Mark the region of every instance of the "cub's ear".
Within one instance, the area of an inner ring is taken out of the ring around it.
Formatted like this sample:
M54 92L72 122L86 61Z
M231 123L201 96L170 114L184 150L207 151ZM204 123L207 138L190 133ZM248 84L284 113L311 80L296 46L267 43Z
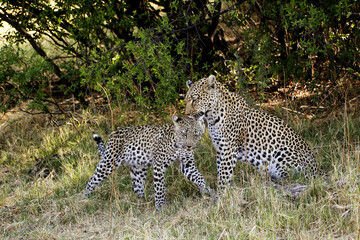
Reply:
M201 115L196 117L196 121L203 121L205 114L203 114Z
M200 122L203 122L204 120L204 118L205 114L201 114L203 115L197 116L196 120Z
M180 121L180 119L178 116L174 115L173 115L172 119L175 124L179 119Z
M196 120L200 125L203 130L205 130L206 125L205 127L205 121L204 116L206 115L202 115L198 117L197 116Z
M207 82L205 87L205 91L209 93L213 92L214 88L215 90L216 81L216 77L214 75L210 75L207 79Z
M174 115L173 115L172 119L176 130L177 129L179 128L178 122L180 119L178 116Z
M192 85L194 83L190 80L189 79L186 83L186 85L189 89Z

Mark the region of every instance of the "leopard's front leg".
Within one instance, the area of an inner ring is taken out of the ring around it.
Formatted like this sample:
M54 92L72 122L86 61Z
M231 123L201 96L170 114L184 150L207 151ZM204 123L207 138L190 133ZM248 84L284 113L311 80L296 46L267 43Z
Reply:
M155 159L154 164L153 174L154 178L155 201L155 206L157 211L161 210L162 206L167 203L166 199L165 198L166 191L165 186L165 167L162 161L158 159Z
M218 173L218 189L221 190L225 188L226 186L230 186L230 182L231 182L234 169L234 168L236 164L235 153L235 149L232 148L226 145L222 146L222 151L217 152Z

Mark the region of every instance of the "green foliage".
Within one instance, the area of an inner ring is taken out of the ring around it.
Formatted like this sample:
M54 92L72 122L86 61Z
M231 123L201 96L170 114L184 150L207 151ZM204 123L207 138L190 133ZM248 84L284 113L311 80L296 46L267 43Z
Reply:
M242 79L246 84L254 84L262 88L266 87L270 84L281 86L291 81L296 81L311 88L323 88L323 81L336 82L338 77L350 71L359 73L358 63L359 57L358 51L359 45L356 39L360 37L359 26L359 17L357 13L358 1L350 1L346 0L321 2L308 0L309 1L291 0L289 1L268 1L261 3L254 3L246 2L234 12L230 14L223 20L228 27L236 31L240 39L241 48L235 59L241 59L240 68L247 78Z
M345 75L353 83L360 76L359 57L359 29L358 0L320 1L307 0L269 1L228 1L224 0L210 1L181 1L157 0L122 1L118 0L104 1L99 0L89 1L56 0L49 4L47 0L33 1L4 1L0 4L0 19L11 25L17 31L10 31L5 34L6 39L12 43L29 42L37 53L53 70L53 74L38 73L44 77L43 85L48 86L55 76L58 80L55 90L62 90L66 97L72 95L85 105L85 99L87 92L95 90L104 93L104 88L112 100L125 105L134 104L143 109L160 110L169 105L177 104L177 94L185 92L184 82L188 79L196 79L214 73L227 77L227 85L244 90L250 86L261 91L271 85L279 88L296 81L309 89L321 88L330 82L334 83ZM2 87L10 84L12 65L6 64L6 80L2 80ZM6 109L15 101L6 99L2 109ZM45 99L39 91L37 101L40 106ZM20 101L25 101L27 95Z
M184 41L176 42L165 34L159 39L155 34L156 30L139 30L135 34L136 40L125 43L118 42L117 47L101 54L93 51L92 59L96 60L88 66L83 67L81 71L83 79L82 84L91 86L98 91L102 91L101 86L104 86L114 100L122 102L125 100L136 103L138 107L145 109L161 109L175 102L178 97L178 89L186 79L186 74L183 66L188 62L184 52ZM174 51L178 58L172 57ZM169 25L161 28L169 28ZM118 49L121 49L121 56Z
M46 87L47 81L46 75L50 75L52 72L51 65L32 51L28 52L12 45L5 45L0 48L0 67L0 87L1 85L0 97L3 101L4 104L0 105L0 111L4 111L10 107L22 102L30 100L29 107L43 111L46 111L46 105L47 97L39 83Z

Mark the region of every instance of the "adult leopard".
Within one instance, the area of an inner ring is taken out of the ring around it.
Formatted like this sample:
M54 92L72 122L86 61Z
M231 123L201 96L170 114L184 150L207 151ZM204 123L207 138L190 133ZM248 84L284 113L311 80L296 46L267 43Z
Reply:
M316 173L317 169L316 162L312 152L309 147L303 139L281 119L259 110L250 107L241 96L228 90L212 75L207 78L201 79L194 83L187 81L188 91L185 97L186 108L184 113L196 118L204 116L207 122L209 133L213 144L217 152L217 165L218 187L223 188L230 183L233 174L233 170L237 160L250 163L262 172L269 174L271 178L276 179L289 176L290 172L301 172L307 175Z
M101 160L98 164L94 174L88 182L85 192L84 197L87 197L94 189L101 182L116 168L122 164L126 164L130 165L130 169L133 191L140 197L144 197L144 186L147 169L152 166L154 167L153 173L154 177L155 199L155 205L157 210L161 209L163 205L167 203L165 199L165 180L164 176L166 168L176 160L180 160L180 167L181 171L186 177L197 185L201 192L212 193L211 189L207 187L203 176L194 165L194 149L197 143L203 136L205 129L205 125L202 119L195 120L188 118L183 119L173 116L173 124L157 125L150 125L130 127L120 127L111 134L106 147L102 139L96 134L93 137L98 145L98 150Z

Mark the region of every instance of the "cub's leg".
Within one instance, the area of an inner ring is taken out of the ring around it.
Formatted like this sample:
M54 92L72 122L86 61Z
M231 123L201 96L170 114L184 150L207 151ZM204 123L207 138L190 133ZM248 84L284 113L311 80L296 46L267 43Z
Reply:
M100 184L103 180L107 178L107 176L111 174L113 170L112 164L105 160L101 160L98 165L93 175L89 180L85 190L84 197L83 195L84 198L88 197L90 193L94 190L96 186Z
M130 170L130 173L132 181L132 188L135 193L140 197L143 198L144 196L144 186L146 178L147 171L148 167L140 166L132 166Z
M205 180L203 176L198 170L194 164L194 157L193 152L188 152L190 153L181 153L180 156L180 169L181 171L187 178L198 186L201 193L205 193L210 195L214 194L214 192L210 187L206 186L206 184Z
M110 139L107 146L105 150L105 147L103 141L99 136L95 134L93 137L95 141L96 141L98 145L98 149L101 160L98 164L94 174L93 175L89 180L86 187L85 192L83 196L85 198L89 196L89 195L95 188L98 185L112 173L113 169L117 168L120 164L120 158L119 154L114 151L112 142Z

